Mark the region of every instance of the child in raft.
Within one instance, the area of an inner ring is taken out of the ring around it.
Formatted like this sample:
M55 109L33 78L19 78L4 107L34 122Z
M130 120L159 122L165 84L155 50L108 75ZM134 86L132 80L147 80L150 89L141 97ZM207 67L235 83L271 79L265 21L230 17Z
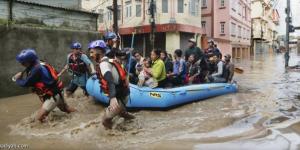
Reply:
M138 82L138 86L147 86L151 88L154 88L158 86L158 82L147 73L144 69L145 68L151 68L151 64L152 62L150 58L146 58L143 60L143 64L144 68L143 69L142 65L140 65L137 66L137 70L139 71L139 77L138 75L139 80Z

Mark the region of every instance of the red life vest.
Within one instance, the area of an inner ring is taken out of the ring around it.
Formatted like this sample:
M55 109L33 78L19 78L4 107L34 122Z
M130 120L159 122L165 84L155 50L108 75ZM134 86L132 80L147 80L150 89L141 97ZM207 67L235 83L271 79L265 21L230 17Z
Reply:
M70 56L69 54L68 62L69 68L73 73L78 74L82 74L87 72L88 70L88 69L85 63L83 63L85 62L81 60L81 57L83 53L81 53L78 55L76 56L73 52Z
M122 67L120 63L115 60L114 60L108 62L113 65L116 69L118 73L119 77L119 82L118 86L123 89L121 90L128 91L129 89L129 82L127 78L127 72ZM100 87L103 91L105 94L109 94L109 90L108 83L104 78L104 76L102 74L98 62L96 65L96 73L99 80L100 86Z
M42 100L45 100L45 98L48 98L53 96L59 92L61 92L63 89L63 85L62 81L60 81L57 75L58 74L54 67L49 64L45 63L41 63L41 65L45 67L52 78L53 78L54 82L53 81L52 85L47 85L43 82L41 82L41 81L34 84L33 92L37 94Z

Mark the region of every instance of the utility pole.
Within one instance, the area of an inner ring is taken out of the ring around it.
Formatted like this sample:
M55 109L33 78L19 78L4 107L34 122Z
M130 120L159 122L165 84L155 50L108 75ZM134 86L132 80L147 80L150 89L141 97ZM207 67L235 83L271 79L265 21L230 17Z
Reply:
M8 5L9 9L9 19L8 17L9 23L12 23L13 19L13 0L9 0L9 7Z
M119 35L118 32L118 7L117 0L113 0L113 29L115 33L117 36L117 42L116 47L118 50L120 43L120 37L117 35Z
M154 49L155 45L154 42L155 44L155 27L156 29L155 24L155 11L156 7L154 1L155 0L151 0L150 5L150 11L151 19L150 17L151 29L150 40L151 50Z
M289 51L290 53L289 44L289 35L290 29L289 31L290 26L289 28L291 22L290 11L290 0L287 0L287 6L286 11L285 9L287 15L286 18L286 36L285 45L286 49L285 58L285 67L288 67L289 59L290 58Z

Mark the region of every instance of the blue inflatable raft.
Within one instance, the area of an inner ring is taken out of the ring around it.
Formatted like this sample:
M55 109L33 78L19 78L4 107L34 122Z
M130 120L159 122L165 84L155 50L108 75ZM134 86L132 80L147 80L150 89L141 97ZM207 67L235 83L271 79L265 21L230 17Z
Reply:
M235 93L238 89L236 84L222 83L213 83L211 84L201 84L184 86L167 89L157 88L153 89L148 87L141 87L131 84L130 85L130 96L127 104L127 108L153 108L164 109L187 103L193 102L209 98L230 93ZM91 78L87 81L86 88L88 93L95 98L95 100L103 103L108 104L109 100L107 96L101 91L98 80L95 80Z

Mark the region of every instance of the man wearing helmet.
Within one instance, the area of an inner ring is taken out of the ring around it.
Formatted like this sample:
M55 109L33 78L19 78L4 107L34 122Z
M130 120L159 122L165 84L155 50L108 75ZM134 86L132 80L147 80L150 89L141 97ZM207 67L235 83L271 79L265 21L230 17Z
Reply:
M66 93L67 97L68 97L74 93L78 87L78 86L81 87L84 92L85 95L88 96L88 94L86 90L86 84L88 77L88 73L94 74L95 72L94 66L93 65L89 58L88 58L86 54L82 53L81 49L82 47L80 43L76 42L75 42L71 44L70 48L72 49L72 53L69 54L67 58L67 63L64 68L59 74L58 76L61 76L67 69L71 72L72 76L72 79L69 85L66 90Z
M99 79L101 91L108 95L109 99L110 99L110 103L108 107L105 111L102 121L102 123L106 129L112 129L113 122L112 121L113 118L118 115L126 119L132 119L135 117L126 111L126 104L130 93L126 71L122 68L121 64L116 61L117 60L112 60L105 56L106 54L106 43L102 40L97 40L90 43L89 45L90 57L97 63L96 67L97 77Z
M24 87L33 87L33 91L38 95L42 103L43 103L37 115L37 119L42 122L43 122L47 115L56 107L57 107L62 111L69 113L77 110L68 106L65 102L62 93L63 86L61 80L60 82L57 76L57 73L54 68L50 65L46 63L40 63L40 62L36 53L34 49L24 49L17 55L16 60L24 66L25 70L16 74L13 79L19 86Z
M118 40L118 36L113 32L107 32L104 37L104 39L106 42L107 47L106 48L106 56L111 59L114 59L116 55L117 52L115 48L116 48L117 40Z

